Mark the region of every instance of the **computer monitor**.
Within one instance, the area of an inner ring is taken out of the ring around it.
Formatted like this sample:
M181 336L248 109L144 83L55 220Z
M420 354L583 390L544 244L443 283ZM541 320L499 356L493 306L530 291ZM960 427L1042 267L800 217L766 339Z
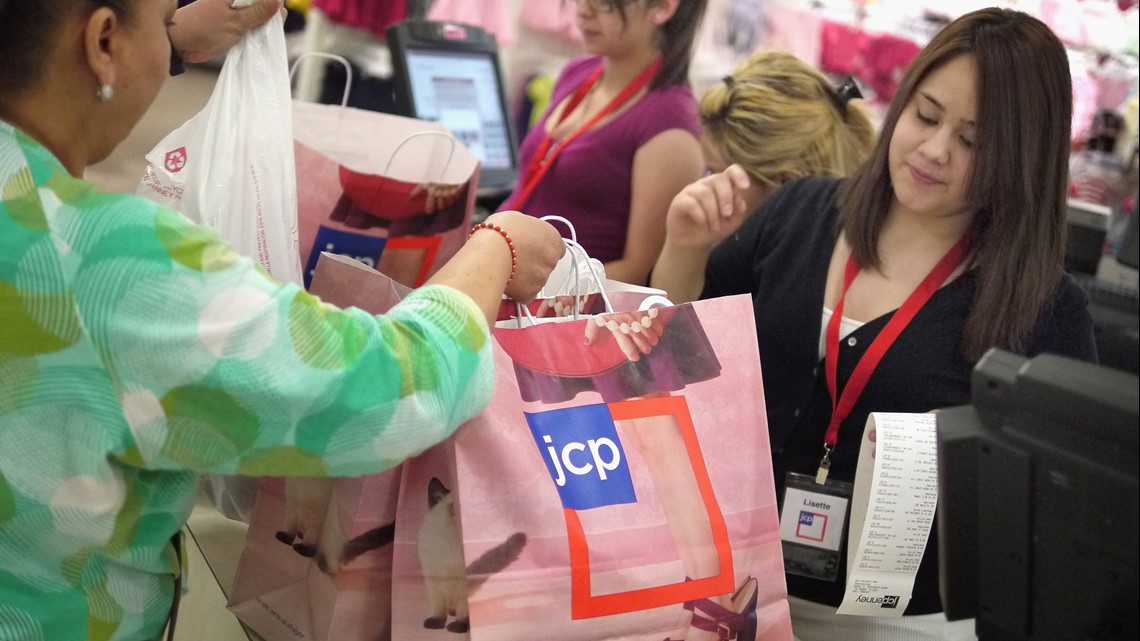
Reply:
M972 404L944 410L937 415L939 486L938 515L940 590L946 617L952 620L975 616L979 641L1020 641L1133 640L1138 636L1138 411L1140 392L1137 376L1104 367L1047 354L1029 359L994 348L981 359L972 374Z
M397 107L401 115L442 123L481 160L479 187L481 195L508 194L518 177L517 148L501 79L502 75L494 36L477 26L451 22L420 20L406 20L390 26L385 33L392 56L394 91Z

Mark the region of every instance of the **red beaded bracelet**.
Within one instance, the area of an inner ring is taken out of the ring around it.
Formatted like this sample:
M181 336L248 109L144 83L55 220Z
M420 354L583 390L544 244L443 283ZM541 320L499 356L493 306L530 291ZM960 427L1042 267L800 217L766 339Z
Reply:
M507 283L509 285L515 276L517 268L517 252L514 244L510 236L504 229L497 225L492 223L482 222L473 226L469 234L469 237L477 231L481 229L489 229L499 233L506 241L509 247L511 254L511 271Z

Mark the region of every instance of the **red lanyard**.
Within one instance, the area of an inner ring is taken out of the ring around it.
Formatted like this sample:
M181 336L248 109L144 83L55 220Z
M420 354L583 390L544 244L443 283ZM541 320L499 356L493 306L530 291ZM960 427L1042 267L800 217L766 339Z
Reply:
M524 174L523 187L513 202L505 203L500 209L518 209L526 200L561 152L569 143L592 127L595 123L621 106L645 86L656 74L662 63L662 57L658 57L627 85L615 98L583 125L556 144L548 132L543 138L530 161ZM600 66L575 89L558 119L551 129L555 128L578 107L592 87L601 77L604 67Z
M963 261L970 245L970 234L966 233L944 256L897 310L858 362L841 394L837 396L837 367L839 344L839 329L843 313L845 295L859 271L853 255L847 261L842 293L829 321L826 332L825 351L826 380L832 400L833 413L825 435L824 452L815 482L822 484L826 479L830 463L830 454L837 441L840 425L849 414L865 387L871 375L887 351L919 311Z

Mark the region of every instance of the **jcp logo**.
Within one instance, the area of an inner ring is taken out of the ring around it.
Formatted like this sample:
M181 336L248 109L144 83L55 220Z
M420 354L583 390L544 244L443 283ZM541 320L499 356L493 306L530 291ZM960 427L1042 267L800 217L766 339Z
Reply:
M625 455L614 421L607 404L595 404L544 412L526 413L526 417L545 464L558 491L565 508L580 510L603 506L637 502Z
M555 472L555 482L560 488L566 484L566 478L563 469L574 475L582 476L595 471L601 480L607 480L606 472L616 470L623 460L618 445L612 440L608 438L589 439L586 443L572 442L564 445L560 453L552 446L553 440L550 435L543 435L542 440L548 445L546 449ZM576 463L575 458L580 458L593 462ZM576 456L579 452L583 454L588 450L589 456Z
M374 237L331 229L324 226L320 226L315 240L311 248L304 272L304 284L307 289L310 285L320 254L324 252L346 256L375 269L388 239L384 237Z

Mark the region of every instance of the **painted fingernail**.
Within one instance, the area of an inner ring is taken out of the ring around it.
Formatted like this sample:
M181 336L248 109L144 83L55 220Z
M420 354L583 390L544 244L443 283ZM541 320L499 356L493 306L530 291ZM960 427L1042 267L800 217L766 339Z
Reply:
M619 327L619 330L624 334L629 334L630 332L630 325L627 323L621 323Z
M652 319L657 317L659 313L657 309L658 308L650 308L647 312L648 316Z
M640 322L635 321L629 325L630 329L633 333L640 333L642 330L642 326Z
M618 324L614 321L611 320L606 322L606 326L610 331L614 331L618 329Z
M606 321L603 316L595 316L593 320L596 326L601 327L606 327Z

